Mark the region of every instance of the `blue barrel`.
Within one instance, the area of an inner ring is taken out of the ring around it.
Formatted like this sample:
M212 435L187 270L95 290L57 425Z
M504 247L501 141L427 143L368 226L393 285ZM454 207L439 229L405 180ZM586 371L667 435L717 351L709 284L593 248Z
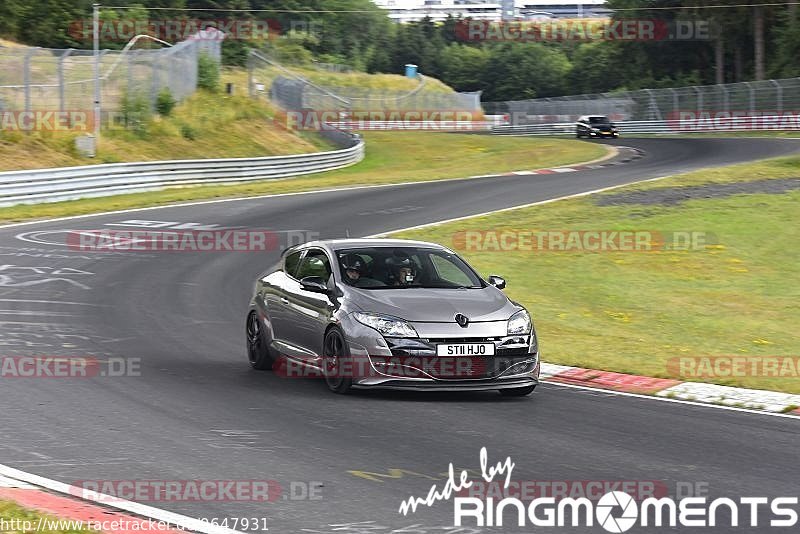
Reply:
M417 72L418 66L415 64L406 64L405 67L405 73L406 77L411 78L417 78Z

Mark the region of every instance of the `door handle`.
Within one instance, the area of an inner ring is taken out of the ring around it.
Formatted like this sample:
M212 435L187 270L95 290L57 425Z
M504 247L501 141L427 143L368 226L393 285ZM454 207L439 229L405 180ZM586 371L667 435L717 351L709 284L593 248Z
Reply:
M283 304L289 304L289 300L287 298L283 297L280 298L280 299Z

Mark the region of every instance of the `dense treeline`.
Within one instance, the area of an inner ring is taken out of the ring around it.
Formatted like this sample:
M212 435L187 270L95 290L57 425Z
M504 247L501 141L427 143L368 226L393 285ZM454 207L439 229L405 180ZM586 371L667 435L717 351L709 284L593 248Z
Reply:
M693 85L781 77L800 76L800 27L797 6L737 6L737 0L647 0L645 9L643 0L608 0L617 20L651 20L672 31L678 23L698 28L707 26L711 32L705 38L684 40L540 40L464 40L464 21L451 19L439 25L429 21L397 25L369 0L139 0L130 11L102 11L102 19L240 19L269 20L272 29L279 29L280 37L261 41L228 40L223 47L225 63L243 64L249 46L265 47L285 61L297 64L314 60L347 65L370 72L402 72L404 63L418 63L422 72L435 76L461 91L484 91L483 99L487 101L642 88ZM74 22L89 20L92 0L1 0L0 5L0 34L33 46L88 48L92 42L75 35ZM125 44L104 38L103 47L118 48ZM727 2L732 8L692 9L698 6L723 5ZM235 9L268 10L272 11L243 13ZM169 8L149 12L142 8ZM183 7L207 11L180 11Z

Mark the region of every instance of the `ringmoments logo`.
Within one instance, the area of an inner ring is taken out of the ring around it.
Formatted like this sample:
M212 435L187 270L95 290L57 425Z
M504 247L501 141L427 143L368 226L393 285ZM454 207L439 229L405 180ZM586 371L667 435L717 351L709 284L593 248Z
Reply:
M610 533L624 533L637 526L742 527L743 532L751 531L755 527L792 527L798 524L798 497L744 497L734 498L722 497L711 499L705 496L684 497L679 499L668 497L648 497L638 501L625 491L609 491L595 501L584 497L572 498L539 497L526 502L516 497L493 498L465 497L459 495L479 481L470 478L470 471L463 469L457 477L452 463L449 464L447 481L441 489L434 483L425 497L409 497L400 504L399 513L405 516L423 506L431 507L439 501L453 500L453 526L458 527L494 527L509 526L528 527L599 526ZM504 477L504 487L509 488L515 463L509 458L490 466L485 446L480 452L480 472L483 482L492 483L495 478Z

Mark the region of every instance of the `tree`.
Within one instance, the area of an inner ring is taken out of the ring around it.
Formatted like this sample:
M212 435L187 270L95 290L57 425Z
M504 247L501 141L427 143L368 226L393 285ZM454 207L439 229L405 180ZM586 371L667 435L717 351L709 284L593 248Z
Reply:
M503 43L489 46L490 54L486 71L487 88L484 93L485 100L511 100L562 95L567 87L565 82L570 68L569 60L561 50L538 43Z
M441 51L440 61L442 66L442 72L441 77L443 81L458 91L476 91L485 89L487 83L484 77L490 58L490 54L485 48L474 47L456 43L452 43Z

